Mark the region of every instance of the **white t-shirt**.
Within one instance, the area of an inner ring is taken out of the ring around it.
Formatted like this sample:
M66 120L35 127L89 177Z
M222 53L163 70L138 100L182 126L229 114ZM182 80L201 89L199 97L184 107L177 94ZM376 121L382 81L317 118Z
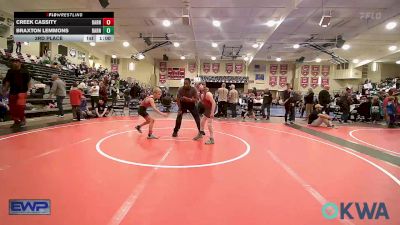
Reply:
M97 84L96 86L92 86L91 89L91 96L99 96L99 87Z

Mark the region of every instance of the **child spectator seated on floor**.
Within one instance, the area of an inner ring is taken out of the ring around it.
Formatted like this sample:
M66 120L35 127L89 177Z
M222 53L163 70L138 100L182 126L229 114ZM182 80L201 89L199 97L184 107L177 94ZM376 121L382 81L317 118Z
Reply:
M93 118L94 116L93 112L88 109L86 97L85 99L84 95L81 101L80 107L81 115L82 118L87 119Z
M105 102L101 99L100 99L98 104L95 110L96 114L95 116L98 118L105 117L107 117L109 113L109 111L108 107Z
M1 90L0 92L0 122L1 122L5 121L7 113L9 110L8 102L8 98L1 94Z
M315 110L311 113L308 120L308 124L311 126L316 127L320 126L323 122L327 127L331 128L334 128L334 125L332 124L330 116L326 114L322 111L323 107L322 105L318 104L315 105Z

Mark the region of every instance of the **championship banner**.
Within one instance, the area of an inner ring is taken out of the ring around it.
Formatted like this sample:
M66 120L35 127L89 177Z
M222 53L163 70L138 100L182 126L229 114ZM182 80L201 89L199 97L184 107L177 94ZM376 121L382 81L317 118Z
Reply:
M321 86L324 87L325 85L329 85L329 77L324 77L326 78L321 78Z
M301 73L303 76L307 76L308 75L310 70L310 66L308 65L303 65L301 68Z
M318 85L318 77L312 77L311 80L311 87L315 89Z
M212 70L216 75L219 71L220 69L220 63L212 63Z
M311 73L314 77L315 76L319 75L320 71L320 66L318 65L312 65L311 68Z
M229 74L233 72L233 63L226 63L226 72Z
M168 68L168 79L171 80L180 80L184 78L185 78L185 68Z
M210 71L210 63L203 63L203 70L206 74L207 73Z
M285 87L287 83L287 77L285 76L279 76L279 84L281 87Z
M330 66L328 65L322 65L321 72L322 75L324 76L328 76L330 72Z
M160 62L160 71L164 73L166 71L167 67L167 62Z
M272 87L277 85L277 76L269 76L269 85Z
M189 63L188 68L188 69L190 73L194 73L196 69L196 63Z
M168 71L167 75L167 79L171 79L169 78L173 77L173 68L168 68L168 70L166 71Z
M280 64L280 74L282 75L286 75L288 70L288 65L286 64Z
M118 72L118 64L112 64L111 67L111 72Z
M301 85L304 89L305 88L307 87L309 82L309 78L307 77L301 77L301 81L300 79L301 83Z
M235 71L238 75L239 74L243 72L243 63L236 63L235 66Z
M270 72L273 76L274 75L276 74L278 69L278 65L276 64L271 64L270 67Z

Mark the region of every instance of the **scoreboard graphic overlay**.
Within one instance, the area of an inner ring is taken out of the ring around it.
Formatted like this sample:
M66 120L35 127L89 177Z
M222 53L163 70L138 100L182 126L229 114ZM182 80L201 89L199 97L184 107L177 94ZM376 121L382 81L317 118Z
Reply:
M14 12L14 40L18 42L50 42L54 41L75 42L114 42L114 12Z

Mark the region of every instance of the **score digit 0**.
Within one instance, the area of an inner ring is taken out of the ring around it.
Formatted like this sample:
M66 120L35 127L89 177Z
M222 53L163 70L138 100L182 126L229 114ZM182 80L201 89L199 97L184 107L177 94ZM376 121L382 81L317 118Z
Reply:
M103 18L103 26L114 26L114 18Z

